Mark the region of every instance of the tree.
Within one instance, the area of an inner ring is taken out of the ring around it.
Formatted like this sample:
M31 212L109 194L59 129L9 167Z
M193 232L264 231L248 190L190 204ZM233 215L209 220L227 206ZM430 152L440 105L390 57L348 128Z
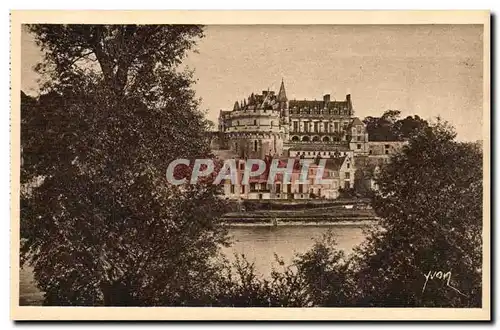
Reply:
M399 119L400 111L394 110L388 110L380 117L367 116L363 121L366 125L367 132L368 132L370 141L401 141L410 139L415 134L429 125L427 121L424 120L417 115L413 116L408 116L403 119Z
M363 121L365 123L367 131L369 135L369 141L393 141L397 138L394 136L392 128L396 120L400 113L399 111L392 110L388 110L380 117L374 117L370 116L366 117Z
M355 257L358 305L367 306L402 307L416 306L425 307L477 307L481 305L482 231L482 152L470 145L454 141L455 133L445 124L439 122L434 126L425 128L412 138L402 153L393 155L390 163L382 171L377 181L379 188L372 205L380 218L381 230L373 231L365 245L358 249ZM426 276L439 272L450 273L450 282L435 277L426 281Z
M336 243L333 237L333 233L329 231L306 253L297 255L294 262L298 270L296 276L302 280L303 286L309 299L311 305L323 307L348 307L352 305L354 286L351 268L351 260L347 257L343 251L340 251L335 248Z
M270 278L263 278L256 272L254 263L248 262L244 255L236 255L236 261L233 266L226 262L223 271L224 275L219 278L219 280L212 283L213 298L211 302L211 306L252 307L308 307L312 306L312 301L305 284L304 278L299 274L294 266L285 266L284 261L275 254L275 259L279 265L279 269L273 269Z
M390 163L383 168L376 181L379 187L375 194L372 204L380 220L377 224L367 230L367 240L346 258L328 237L316 244L312 250L297 258L294 264L299 265L298 277L302 279L313 306L348 307L481 307L482 268L482 150L475 144L454 142L455 133L446 123L439 122L420 130L413 136L401 153L393 155Z
M208 182L190 186L173 186L166 183L165 172L168 164L177 157L190 159L211 157L207 132L208 124L198 106L191 86L193 82L191 73L178 71L177 66L203 32L200 26L72 25L30 25L29 29L45 53L44 61L37 68L44 72L47 80L42 94L34 100L23 96L21 106L22 116L21 139L23 154L22 183L28 184L39 178L39 183L21 192L21 261L31 263L39 286L45 293L45 305L170 305L203 304L210 295L205 284L218 276L218 266L211 261L217 257L219 245L227 243L226 233L219 216L225 211L225 203L216 196L217 187Z
M50 72L54 81L61 83L65 81L72 83L69 77L78 66L84 70L95 69L100 71L105 88L119 97L139 87L145 80L159 78L156 71L160 69L168 69L180 64L187 51L193 47L196 39L203 36L202 27L193 25L65 25L37 24L28 26L29 31L34 33L36 42L45 53L45 60L36 67L44 73Z
M406 118L398 120L394 123L393 128L393 133L397 140L406 140L412 138L414 135L419 133L423 129L429 126L429 123L421 118L417 115L413 116L407 116Z

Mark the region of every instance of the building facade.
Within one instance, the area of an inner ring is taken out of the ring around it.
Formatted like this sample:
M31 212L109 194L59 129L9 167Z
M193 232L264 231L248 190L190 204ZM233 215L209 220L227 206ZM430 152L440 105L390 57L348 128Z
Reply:
M225 195L231 198L242 198L255 199L310 198L316 196L323 198L337 198L339 189L354 188L356 169L356 158L376 158L379 163L387 162L391 154L400 150L404 142L370 142L365 124L355 114L351 95L347 94L344 100L332 100L331 95L326 93L320 100L289 100L283 80L278 93L268 90L258 94L253 93L246 99L235 102L232 111L220 110L217 137L217 146L212 147L226 149L240 159L273 157L274 158L326 158L331 160L328 173L334 179L331 187L306 187L294 186L286 187L279 183L275 186L259 182L247 187L238 187L224 186ZM331 164L337 164L341 167L333 168Z
M269 173L266 172L257 177L250 177L248 184L242 184L243 180L245 164L245 160L240 158L237 162L237 178L236 182L226 181L223 186L223 192L225 196L231 199L247 199L258 200L281 199L309 199L313 198L328 199L335 199L339 197L339 188L353 188L355 169L353 166L353 160L347 156L326 159L324 168L312 161L308 166L305 180L301 177L302 173L302 167L296 166L290 175L288 181L284 181L283 174L278 174L271 184L269 181ZM320 182L317 177L322 177Z

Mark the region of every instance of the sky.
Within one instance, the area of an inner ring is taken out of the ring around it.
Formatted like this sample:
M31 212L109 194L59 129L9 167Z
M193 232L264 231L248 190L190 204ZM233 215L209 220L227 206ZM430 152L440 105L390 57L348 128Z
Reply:
M277 92L283 78L289 99L322 99L323 94L331 94L332 99L343 100L346 94L351 94L355 115L361 118L368 116L379 116L388 109L400 110L403 116L418 114L425 119L431 120L438 116L448 121L456 128L458 140L473 141L482 139L483 93L483 29L481 25L305 25L298 26L269 25L205 26L205 37L198 42L197 51L189 54L182 65L195 70L196 84L194 88L209 119L216 122L220 110L231 110L236 100L240 101L254 93L269 89ZM41 53L29 33L22 33L22 89L31 94L37 94L37 75L32 68L41 58Z

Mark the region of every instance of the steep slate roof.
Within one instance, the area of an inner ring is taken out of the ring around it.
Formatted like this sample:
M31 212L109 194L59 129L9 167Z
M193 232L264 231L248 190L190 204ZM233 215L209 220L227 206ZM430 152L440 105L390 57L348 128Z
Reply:
M313 109L342 110L345 108L352 113L351 94L346 95L346 99L342 101L330 101L330 95L325 95L323 100L288 100L283 79L277 96L274 91L262 91L262 94L251 94L248 99L248 103L245 101L238 104L235 103L233 109L235 111L248 109L247 110L259 109L266 108L264 109L278 108L278 103L283 102L288 102L288 106L291 110L292 108L305 109Z
M346 156L342 156L344 157L340 157L327 159L326 166L325 164L326 169L333 171L339 171L343 164L346 158Z
M238 101L236 101L234 105L233 110L236 111L240 110L240 107Z
M321 100L293 100L289 101L289 108L291 108L296 107L300 109L307 108L314 109L312 108L325 109L323 108L332 109L337 109L345 107L348 107L348 102L346 101L330 101L326 102Z
M349 127L355 126L358 125L363 125L364 127L364 123L357 117L354 117L352 122L351 122Z
M279 92L277 98L278 102L287 102L287 98L284 83L284 81L282 80Z

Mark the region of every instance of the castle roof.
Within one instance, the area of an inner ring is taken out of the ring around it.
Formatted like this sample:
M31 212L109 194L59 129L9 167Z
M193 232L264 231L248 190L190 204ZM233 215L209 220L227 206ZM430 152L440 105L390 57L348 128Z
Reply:
M312 108L322 109L326 108L327 109L340 109L346 107L348 108L349 104L348 101L334 101L312 100L291 100L289 103L289 108L298 107L296 108L303 109L307 109L305 108L314 109Z
M327 159L326 163L325 168L331 171L339 171L345 161L346 157L347 156L342 156L344 157L339 157Z
M284 81L282 80L279 92L277 97L277 101L280 102L287 102L287 98L284 83Z
M362 121L357 117L354 117L352 122L351 122L350 126L363 125L364 125Z
M311 109L344 110L348 110L351 114L352 112L351 94L347 94L345 100L339 101L331 101L329 94L324 95L322 100L292 100L288 101L284 81L282 80L278 94L273 91L265 90L260 94L256 94L252 93L245 102L235 103L233 109L235 111L242 110L265 109L277 109L282 102L288 102L288 108Z

